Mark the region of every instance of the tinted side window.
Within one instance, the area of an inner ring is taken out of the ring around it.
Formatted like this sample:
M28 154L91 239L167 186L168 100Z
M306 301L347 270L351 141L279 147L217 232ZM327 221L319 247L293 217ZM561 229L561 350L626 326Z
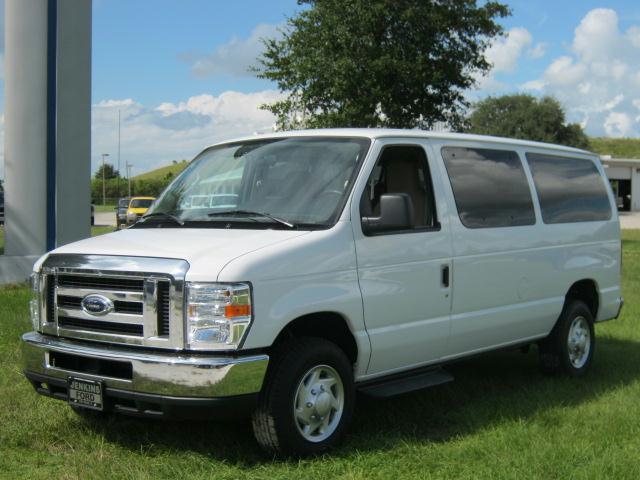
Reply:
M438 228L436 209L430 172L424 150L420 147L406 146L387 146L383 151L373 170L361 199L360 207L361 217L380 216L380 197L385 194L400 193L408 194L412 201L414 212L414 228L419 229Z
M455 147L443 147L442 155L451 183L460 220L468 228L504 227L530 225L535 224L535 215L530 190L522 164L516 152L499 150Z
M530 153L526 155L534 180L541 207L543 220L546 224L609 220L611 216L611 208L605 184L594 163L590 160Z

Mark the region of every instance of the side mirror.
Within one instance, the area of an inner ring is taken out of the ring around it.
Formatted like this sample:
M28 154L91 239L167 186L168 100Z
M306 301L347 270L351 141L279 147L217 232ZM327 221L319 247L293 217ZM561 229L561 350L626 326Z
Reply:
M412 229L414 225L413 221L414 217L413 206L411 198L408 194L400 193L385 194L380 197L380 217L362 217L362 229L365 234L373 234L387 231L404 230Z

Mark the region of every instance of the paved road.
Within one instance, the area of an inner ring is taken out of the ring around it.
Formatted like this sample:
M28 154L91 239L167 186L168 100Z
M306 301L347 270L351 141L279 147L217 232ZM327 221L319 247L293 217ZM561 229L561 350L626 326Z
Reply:
M95 226L116 226L115 212L97 212L94 214L95 218Z
M620 212L619 216L620 220L621 228L626 229L640 229L640 212Z

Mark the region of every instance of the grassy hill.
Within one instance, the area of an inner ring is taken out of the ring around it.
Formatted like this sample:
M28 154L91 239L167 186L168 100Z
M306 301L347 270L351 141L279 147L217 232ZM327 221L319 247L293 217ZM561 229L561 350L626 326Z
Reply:
M172 174L171 177L174 177L185 169L189 162L187 160L183 160L183 161L166 166L153 170L140 174L131 178L134 180L146 180L163 179L167 178L167 175Z
M640 138L617 138L591 137L589 140L592 151L602 155L610 155L615 158L633 158L640 159Z

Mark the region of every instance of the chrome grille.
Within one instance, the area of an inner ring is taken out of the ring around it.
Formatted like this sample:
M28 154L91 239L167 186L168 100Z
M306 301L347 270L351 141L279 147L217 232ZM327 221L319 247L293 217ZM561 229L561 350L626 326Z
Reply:
M157 295L157 315L159 335L164 336L168 336L170 333L170 285L166 282L162 282L158 284Z
M51 255L44 263L45 286L42 302L46 315L43 332L66 337L86 339L97 341L179 349L184 347L183 330L183 297L184 275L188 267L186 262L179 260L125 257L68 255ZM83 306L83 299L89 295L98 296L108 305L104 312L92 312ZM121 271L121 266L131 270Z
M59 328L70 329L74 329L93 332L104 332L122 335L129 335L141 337L143 336L143 326L138 324L131 324L117 323L108 321L90 320L59 316L57 320Z
M57 279L57 283L59 287L108 290L118 291L119 290L133 292L143 292L144 280L140 279L99 277L95 277L75 275L60 275Z

